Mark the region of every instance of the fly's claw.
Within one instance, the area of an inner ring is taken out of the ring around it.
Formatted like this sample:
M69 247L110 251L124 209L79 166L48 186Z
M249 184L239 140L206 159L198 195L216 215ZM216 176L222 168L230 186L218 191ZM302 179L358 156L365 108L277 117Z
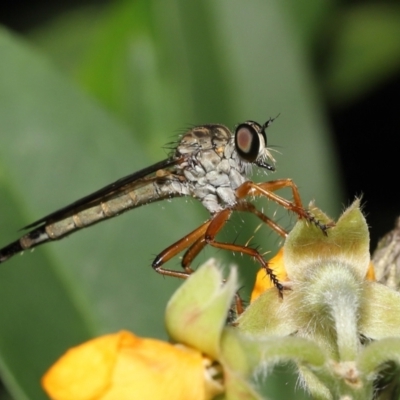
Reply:
M241 297L238 290L238 292L236 292L235 297L228 312L226 319L226 325L235 326L237 325L237 319L245 310L248 304L245 303L245 302Z
M280 297L283 298L283 293L284 287L280 282L277 276L274 272L265 261L265 265L263 266L266 272L274 286L277 288Z
M330 228L335 226L335 223L332 221L325 224L326 223L323 223L310 212L311 211L305 210L306 214L306 220L313 224L322 231L325 236L327 236L327 230Z

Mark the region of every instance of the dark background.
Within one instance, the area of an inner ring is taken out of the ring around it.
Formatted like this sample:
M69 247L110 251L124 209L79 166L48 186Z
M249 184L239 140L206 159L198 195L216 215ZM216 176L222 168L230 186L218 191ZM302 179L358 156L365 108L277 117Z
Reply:
M371 228L371 248L375 248L378 239L394 226L394 218L400 214L400 207L399 200L400 190L398 174L399 167L400 125L400 73L395 76L391 77L362 98L342 109L333 108L329 110L332 127L332 132L338 145L343 180L347 198L351 198L362 193L368 222Z

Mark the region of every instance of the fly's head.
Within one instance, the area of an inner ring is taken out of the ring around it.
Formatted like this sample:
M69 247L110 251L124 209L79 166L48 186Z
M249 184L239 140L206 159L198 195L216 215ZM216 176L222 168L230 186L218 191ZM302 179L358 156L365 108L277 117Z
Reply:
M235 130L234 138L235 148L238 155L243 162L248 165L256 165L271 171L275 171L275 167L267 162L268 159L270 162L275 163L275 161L268 149L267 144L267 137L265 132L268 126L275 120L271 118L261 125L253 121L247 121L238 125Z

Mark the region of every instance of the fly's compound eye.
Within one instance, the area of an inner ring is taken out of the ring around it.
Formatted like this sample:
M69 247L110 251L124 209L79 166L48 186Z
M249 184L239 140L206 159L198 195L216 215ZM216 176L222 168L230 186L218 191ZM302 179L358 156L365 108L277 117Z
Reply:
M257 158L259 154L260 148L260 138L259 133L256 129L252 124L246 122L242 124L238 125L235 131L235 146L238 153L240 157L249 162L254 162Z

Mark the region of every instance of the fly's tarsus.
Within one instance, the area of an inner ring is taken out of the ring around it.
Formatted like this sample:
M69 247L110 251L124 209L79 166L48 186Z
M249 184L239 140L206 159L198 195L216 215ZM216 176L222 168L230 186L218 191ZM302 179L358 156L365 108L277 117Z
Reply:
M307 215L305 218L311 223L321 230L324 235L327 236L327 232L329 228L333 227L335 225L333 222L326 224L323 223L319 220L310 212L306 210L305 211Z

